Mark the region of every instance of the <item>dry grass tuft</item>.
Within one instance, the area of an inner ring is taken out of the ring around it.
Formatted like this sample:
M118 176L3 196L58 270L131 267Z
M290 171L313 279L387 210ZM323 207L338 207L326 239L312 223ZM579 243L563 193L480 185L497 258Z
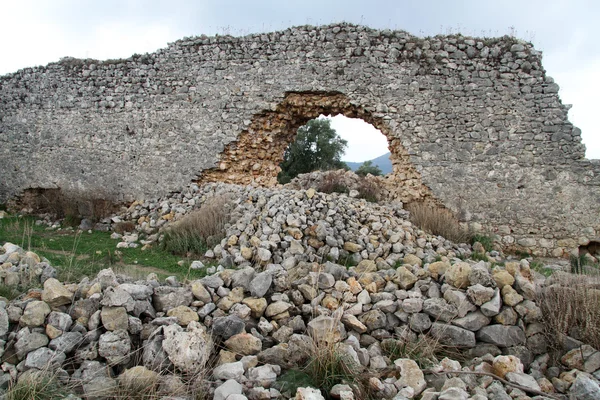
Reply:
M542 310L548 338L553 341L556 347L561 347L565 336L572 336L596 348L600 348L600 277L596 276L576 275L565 273L555 273L550 279L550 284L541 290L537 300Z
M456 217L447 209L429 203L421 202L408 203L405 208L410 212L410 221L419 228L432 234L441 236L456 243L466 243L470 241L470 235L468 231L462 227Z
M418 340L412 341L401 339L386 339L382 341L381 346L383 353L393 362L398 359L403 358L409 358L415 361L421 369L429 368L437 364L446 356L455 360L463 360L464 356L460 350L456 347L443 344L440 340L432 336L424 334L419 336Z
M317 191L325 193L342 193L349 194L349 189L345 181L345 170L334 170L325 172L321 181L317 188L316 187Z
M123 234L127 232L134 232L135 230L135 223L134 223L130 221L121 221L123 222L119 222L114 226L113 230L119 234Z
M229 198L224 196L217 196L212 198L205 203L197 210L192 212L181 219L168 226L164 231L164 236L161 244L162 249L177 254L203 254L207 249L216 245L224 238L225 232L225 226L229 221L231 202Z

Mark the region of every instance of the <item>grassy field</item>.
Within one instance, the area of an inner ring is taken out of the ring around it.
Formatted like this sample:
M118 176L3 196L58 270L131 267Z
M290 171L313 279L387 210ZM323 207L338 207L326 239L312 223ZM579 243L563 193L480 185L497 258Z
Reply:
M144 278L150 273L154 272L162 279L168 276L177 276L180 280L200 278L207 273L203 270L190 270L189 266L192 260L183 258L161 250L156 246L146 250L136 248L116 249L118 241L110 238L111 232L83 232L71 229L50 229L44 225L35 225L35 217L23 216L10 216L0 220L0 245L9 242L16 244L27 250L33 251L41 257L47 258L52 266L58 270L58 279L64 282L78 282L82 277L87 276L91 278L102 269L111 267L117 273L122 273L138 278ZM183 260L183 266L177 263Z

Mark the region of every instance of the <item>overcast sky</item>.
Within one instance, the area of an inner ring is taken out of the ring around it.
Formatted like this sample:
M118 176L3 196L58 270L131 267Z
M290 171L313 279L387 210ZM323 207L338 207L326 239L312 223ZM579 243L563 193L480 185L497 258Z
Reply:
M574 104L569 114L571 122L581 128L588 158L600 158L600 138L596 116L600 108L600 39L600 0L343 0L339 1L315 0L294 1L290 0L223 0L217 1L187 0L0 0L0 74L6 74L28 66L43 65L65 56L102 59L128 57L134 53L151 52L185 36L222 34L243 35L256 32L279 30L295 25L317 25L343 21L364 24L374 28L402 29L419 36L454 33L476 36L500 36L511 33L532 43L544 53L544 67L561 87L560 95L564 104ZM350 161L360 161L381 155L386 149L350 142L351 150L358 147L360 154L348 153L346 159ZM351 129L363 138L371 136L355 126ZM372 147L373 157L364 155L367 147ZM341 127L349 124L335 123L341 134L346 136Z

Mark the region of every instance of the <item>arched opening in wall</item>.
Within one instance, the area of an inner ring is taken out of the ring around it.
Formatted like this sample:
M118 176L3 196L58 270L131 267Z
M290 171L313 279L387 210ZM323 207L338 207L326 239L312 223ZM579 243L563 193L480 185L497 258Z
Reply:
M300 174L316 171L322 171L338 169L351 170L362 176L370 174L376 176L383 176L392 172L391 154L389 150L387 138L382 132L367 122L359 118L349 118L341 114L334 116L321 115L317 118L309 121L298 129L295 139L289 145L285 150L278 179L279 183L283 184L287 183Z
M409 201L432 198L430 189L423 184L419 173L411 161L408 153L401 142L399 133L392 130L384 115L373 115L369 108L352 103L344 94L337 92L288 92L274 110L265 110L256 114L247 128L239 134L237 140L228 144L222 152L217 166L211 169L202 171L196 182L201 184L207 182L224 182L240 184L256 184L266 186L278 185L277 179L286 150L296 137L299 128L322 115L327 116L335 116L342 115L348 118L360 119L380 131L389 145L392 172L385 177L388 198Z
M298 129L295 138L285 150L277 179L280 184L292 183L294 187L306 189L310 186L322 192L337 192L348 193L353 190L358 191L358 196L373 201L381 199L385 192L385 181L382 176L392 172L392 165L386 136L371 124L359 118L349 118L341 114L333 116L322 115L309 121ZM315 170L321 173L314 174Z

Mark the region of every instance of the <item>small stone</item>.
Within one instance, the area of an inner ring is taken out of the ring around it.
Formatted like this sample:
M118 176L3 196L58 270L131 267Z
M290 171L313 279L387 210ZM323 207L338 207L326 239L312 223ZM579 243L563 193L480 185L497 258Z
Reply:
M496 345L500 347L510 347L524 344L526 341L525 333L520 327L514 326L494 325L490 325L480 329L477 334L478 340Z
M414 360L405 358L394 360L394 364L400 373L400 377L397 383L401 387L406 386L411 387L414 391L414 393L417 397L426 387L426 382L422 371Z
M469 281L469 275L471 272L471 267L468 263L464 262L458 262L448 267L444 275L445 281L449 284L459 289L468 287L470 282Z
M42 300L52 307L58 307L63 305L70 304L73 298L73 293L66 289L64 285L55 278L48 278L44 283L44 288L42 292Z
M186 326L193 321L199 321L199 317L197 313L190 308L182 305L174 308L167 311L167 317L176 317L178 325Z
M213 397L213 400L222 400L231 399L235 395L242 395L243 386L234 379L230 379L215 389Z
M241 381L241 379L244 374L244 367L241 361L227 363L217 366L213 371L213 378L220 380L226 380L233 379L237 381Z
M512 355L504 356L506 355L500 355L495 357L492 364L493 372L500 377L504 378L506 374L510 372L514 372L523 373L524 369L523 365L518 358Z
M104 306L101 311L101 316L102 324L104 328L110 331L121 330L127 330L129 325L129 321L127 312L124 307L108 307Z
M320 390L309 387L303 388L304 387L299 387L296 392L295 400L325 400L320 391Z
M230 350L235 353L243 355L254 355L259 353L262 348L262 344L261 340L254 336L250 334L246 333L240 333L233 336L224 342L225 346Z
M31 327L40 326L44 324L46 317L51 311L50 306L46 303L42 301L33 301L28 303L19 321L21 325Z

